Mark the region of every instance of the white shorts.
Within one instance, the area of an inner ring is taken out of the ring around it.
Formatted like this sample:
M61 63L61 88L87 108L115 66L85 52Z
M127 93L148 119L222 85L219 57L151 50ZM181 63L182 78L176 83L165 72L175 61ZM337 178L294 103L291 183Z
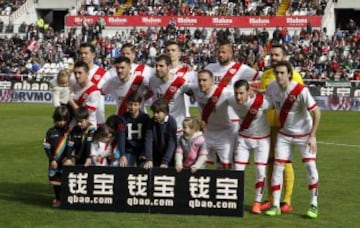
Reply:
M279 161L288 162L292 160L293 148L294 145L297 145L299 148L303 159L315 159L316 157L316 153L312 153L310 152L310 148L307 144L309 137L309 135L298 137L287 136L281 133L278 133L275 148L275 159Z
M231 164L233 160L233 151L234 147L235 137L233 133L233 129L225 131L210 132L206 132L205 135L206 143L208 151L208 161L210 161L216 163L218 157L223 166L224 165L231 165Z
M270 145L270 137L258 138L251 138L242 136L238 136L236 146L234 152L234 159L235 163L244 164L249 164L249 160L250 152L254 150L254 160L255 164L264 165L266 165L268 161Z

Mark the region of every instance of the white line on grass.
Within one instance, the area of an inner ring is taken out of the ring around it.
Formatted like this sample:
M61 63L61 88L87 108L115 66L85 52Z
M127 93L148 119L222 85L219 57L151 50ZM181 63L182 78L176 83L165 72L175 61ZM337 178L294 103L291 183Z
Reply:
M319 141L316 143L328 145L342 146L347 147L351 147L360 148L360 145L345 144L337 143L325 142Z

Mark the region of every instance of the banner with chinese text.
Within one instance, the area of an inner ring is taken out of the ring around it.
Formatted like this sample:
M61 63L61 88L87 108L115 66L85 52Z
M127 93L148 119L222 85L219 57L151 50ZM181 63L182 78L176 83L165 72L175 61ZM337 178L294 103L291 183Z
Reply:
M156 168L149 170L137 168L101 167L92 167L73 166L64 168L61 198L62 208L84 210L111 211L153 213L192 214L202 215L243 216L244 182L244 172L238 171L200 170L193 174L188 170L177 173L175 169L164 169Z

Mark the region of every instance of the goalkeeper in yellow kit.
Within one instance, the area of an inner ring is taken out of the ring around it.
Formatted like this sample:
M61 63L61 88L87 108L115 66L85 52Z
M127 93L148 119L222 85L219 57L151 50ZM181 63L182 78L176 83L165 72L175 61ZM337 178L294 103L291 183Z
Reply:
M268 200L264 202L261 206L262 211L266 210L271 207L272 203L271 180L273 169L275 151L274 151L277 133L280 127L279 121L277 115L274 110L268 110L267 116L269 123L271 127L271 141L269 157L267 173ZM281 213L288 213L292 211L291 200L294 182L294 172L293 168L292 163L287 163L285 166L283 188L284 186L284 197L281 203ZM286 60L286 49L281 45L272 45L270 52L270 58L272 66L278 62ZM261 80L260 89L264 92L266 91L266 87L272 82L276 80L275 75L272 68L265 70L262 75ZM297 82L304 84L301 76L298 72L294 71L292 73L292 79Z

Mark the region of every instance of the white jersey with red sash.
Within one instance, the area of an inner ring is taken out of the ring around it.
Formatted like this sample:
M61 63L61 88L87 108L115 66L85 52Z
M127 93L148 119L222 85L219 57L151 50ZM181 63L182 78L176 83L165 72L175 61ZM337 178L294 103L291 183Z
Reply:
M224 87L224 85L232 87L237 80L242 79L250 81L257 80L259 79L261 75L260 76L259 72L249 66L245 64L241 64L237 62L231 61L228 65L224 66L218 63L213 63L206 66L205 69L209 70L213 72L215 84L220 84L220 81ZM225 80L222 78L226 78Z
M231 89L215 86L213 86L212 91L209 95L207 95L200 91L198 88L194 89L194 96L199 105L201 113L202 120L207 123L206 132L211 131L215 132L220 131L229 131L229 130L233 131L233 125L230 120L228 113L228 100L234 96Z
M245 64L241 64L237 62L231 61L230 63L225 66L224 66L217 62L218 63L213 63L206 66L205 69L209 70L213 73L214 77L214 80L215 84L219 85L220 84L227 87L232 88L233 85L237 80L242 79L250 81L259 79L260 75L259 72L249 66ZM230 117L235 124L237 125L239 120L236 115L231 108L230 110L229 108L229 113Z
M118 107L117 114L119 116L123 115L127 110L127 100L130 95L135 94L136 94L139 88L141 87L144 77L140 76L142 75L136 75L134 79L127 92L123 99L123 100L120 106Z
M98 86L98 85L101 80L105 75L107 71L103 68L96 65L95 65L90 69L89 74L89 78L91 82L97 86Z
M185 84L190 85L193 87L197 87L198 84L197 79L197 72L194 71L188 68L188 66L186 66L182 65L182 66L172 68L170 71L170 73L171 73L177 77L184 77L186 80ZM186 95L185 96L185 102L186 112L187 112L186 116L191 116L190 113L190 104L191 106L190 96Z
M312 128L312 119L311 115L309 111L311 111L317 108L317 104L307 88L300 84L292 80L289 85L286 89L281 89L275 80L269 85L267 89L267 93L269 100L275 108L277 112L281 126L280 132L285 135L294 136L304 136L310 133Z
M152 92L157 98L161 98L166 100L169 104L169 110L170 110L169 114L175 118L177 125L178 130L181 131L182 127L182 122L187 115L185 103L185 93L189 91L192 88L186 82L186 78L182 77L177 77L173 76L172 78L165 82L156 77L152 77L150 80L149 87Z
M94 65L89 71L89 80L94 84L100 89L106 81L110 79L111 75L103 68L97 65ZM101 96L99 101L99 105L97 111L96 110L97 120L97 125L105 123L106 118L105 117L105 100L104 96Z
M193 90L194 92L194 96L199 105L202 115L202 119L207 122L204 135L205 135L207 147L209 152L208 162L216 162L216 157L220 158L220 161L224 167L229 167L233 160L233 149L235 137L234 132L234 126L229 117L228 110L228 100L234 96L232 89L225 88L214 85L210 93L206 94L202 92L197 88Z
M156 73L155 69L147 65L141 64L134 64L134 62L131 66L131 71L132 75L136 76L139 75L143 76L144 78L143 82L145 86L148 86L150 78L155 77Z
M138 76L132 76L128 81L124 82L120 81L118 77L113 77L105 83L102 89L101 90L103 94L110 94L116 103L117 109L117 114L121 115L122 114L126 111L126 98L131 94L135 92L141 94L145 93L146 89L146 87L144 84L144 78L140 75L136 75ZM142 109L144 109L143 106Z
M265 110L270 108L271 106L267 99L263 95L258 93L255 97L249 98L245 103L241 105L237 103L234 97L230 98L229 105L233 108L235 112L241 120L240 125L239 135L248 138L260 139L261 138L268 137L270 134L270 128L266 118Z
M80 106L86 107L90 112L89 121L96 126L97 122L96 110L97 110L99 106L99 102L101 94L97 86L89 82L86 86L82 88L78 85L75 85L74 91L74 101Z

